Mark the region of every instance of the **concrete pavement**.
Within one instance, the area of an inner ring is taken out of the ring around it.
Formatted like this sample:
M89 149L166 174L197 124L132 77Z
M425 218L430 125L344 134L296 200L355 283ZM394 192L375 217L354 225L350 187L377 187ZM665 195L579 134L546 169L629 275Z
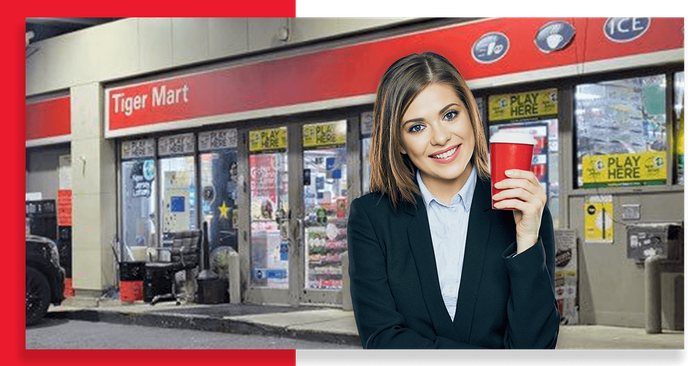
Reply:
M47 316L51 317L175 328L214 331L241 334L274 335L316 341L322 341L343 344L361 345L352 312L330 307L306 306L297 307L242 304L216 304L218 305L161 303L152 306L142 302L130 304L122 304L118 301L101 301L69 298L60 306L50 308ZM558 349L684 349L684 331L665 331L660 334L647 334L643 328L630 328L594 325L560 326Z

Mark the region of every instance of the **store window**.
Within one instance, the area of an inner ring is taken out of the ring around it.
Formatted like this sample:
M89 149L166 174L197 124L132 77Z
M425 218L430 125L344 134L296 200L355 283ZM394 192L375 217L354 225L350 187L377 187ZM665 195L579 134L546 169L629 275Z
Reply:
M238 251L238 222L239 217L238 204L239 200L238 195L237 134L236 129L201 132L198 137L199 147L201 214L202 220L208 222L208 229L209 249L212 254L211 258L218 258L219 254L225 257L226 252L232 250Z
M162 137L158 139L158 153L160 158L158 162L160 185L160 222L161 246L168 246L172 238L172 233L199 229L197 213L195 167L195 138L193 133Z
M666 76L662 74L651 76L616 80L577 85L575 96L575 117L577 172L577 188L637 185L662 185L666 183L666 155L667 151L666 122Z
M144 261L147 248L154 248L158 246L157 231L157 197L155 151L155 139L142 139L131 141L125 141L121 143L121 155L122 159L121 166L121 192L122 202L121 207L122 229L122 261Z
M675 132L674 144L675 184L684 185L684 72L678 72L674 74L674 134Z
M559 181L558 118L557 89L546 89L512 94L493 95L488 97L489 119L489 134L492 135L499 131L505 130L526 132L534 135L537 142L533 150L532 170L545 190L548 199L547 203L553 219L553 224L555 228L559 227L559 210L560 206Z

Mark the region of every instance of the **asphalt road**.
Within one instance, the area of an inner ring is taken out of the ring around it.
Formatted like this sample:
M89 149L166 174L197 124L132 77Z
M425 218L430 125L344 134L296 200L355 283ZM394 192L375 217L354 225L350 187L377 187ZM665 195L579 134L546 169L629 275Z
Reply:
M244 335L190 330L162 328L64 319L45 318L40 324L26 328L26 349L356 349L360 347L324 342L318 342L270 336Z

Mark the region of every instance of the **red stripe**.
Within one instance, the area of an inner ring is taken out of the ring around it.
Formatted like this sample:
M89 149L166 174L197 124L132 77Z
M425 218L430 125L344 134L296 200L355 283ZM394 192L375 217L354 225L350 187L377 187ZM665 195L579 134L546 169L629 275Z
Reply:
M49 137L53 137L67 135L71 134L70 121L70 98L67 96L40 102L27 104L25 108L25 122L26 140L30 140Z

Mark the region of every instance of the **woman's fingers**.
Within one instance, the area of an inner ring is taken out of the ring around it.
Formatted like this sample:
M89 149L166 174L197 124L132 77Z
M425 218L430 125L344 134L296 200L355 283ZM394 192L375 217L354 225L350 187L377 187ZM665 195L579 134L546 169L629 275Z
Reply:
M513 170L506 171L507 178L495 184L495 188L502 190L493 196L494 203L494 207L498 209L514 209L513 213L516 225L517 240L518 254L535 244L538 237L542 214L547 200L546 194L542 186L537 180L536 176L531 171Z
M542 187L532 172L518 170L506 171L506 175L510 177L495 184L495 188L503 191L493 196L493 200L498 200L515 197L528 201L540 201L543 205L546 201L546 195Z

